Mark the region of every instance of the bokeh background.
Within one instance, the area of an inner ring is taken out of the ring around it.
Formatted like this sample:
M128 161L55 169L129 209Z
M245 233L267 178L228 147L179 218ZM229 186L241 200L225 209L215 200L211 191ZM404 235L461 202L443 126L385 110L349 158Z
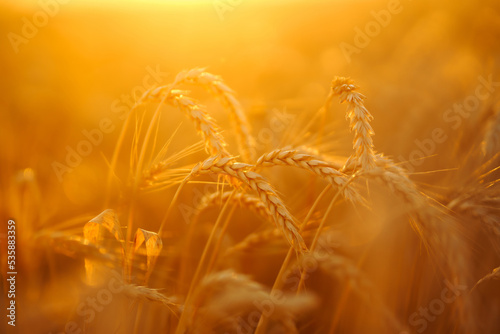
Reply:
M259 1L255 0L229 1L94 1L74 0L59 3L55 1L3 1L0 6L0 215L3 222L12 216L19 221L21 255L38 278L25 273L20 279L20 293L32 304L23 306L19 320L32 332L47 332L58 327L58 319L65 319L66 296L78 297L75 280L65 279L65 275L74 277L79 265L62 257L51 260L69 265L56 279L47 277L48 260L36 260L28 249L36 233L58 222L74 219L82 223L102 210L108 165L123 121L116 107L125 108L141 96L144 77L156 69L164 84L171 82L181 70L200 67L219 75L235 90L255 130L267 125L275 110L284 110L300 119L306 119L320 108L328 92L332 78L337 75L352 77L368 98L366 104L374 116L375 144L378 150L401 161L408 160L417 139L429 138L434 128L443 127L450 139L440 146L438 155L432 154L416 167L417 172L456 168L461 160L449 158L466 133L472 133L484 114L473 114L457 132L445 127L443 112L473 93L479 82L478 76L500 80L500 4L494 0L435 1L427 0L376 1L318 0ZM54 169L54 162L64 163L70 147L74 149L85 137L82 131L97 129L103 119L110 119L113 128L81 163L60 179ZM351 139L344 117L344 108L335 105L329 115L328 141L323 147L330 155L349 156ZM163 120L159 140L166 140L180 124L180 134L173 145L179 149L198 141L196 134L183 115L172 110ZM363 47L356 46L356 36L375 20L373 12L386 11L391 5L400 9ZM142 225L152 229L164 212L157 207L164 205L164 199L149 198L138 215L150 218ZM231 129L227 114L204 92L195 90L223 129ZM444 177L424 174L414 176L419 182L438 185ZM286 135L286 131L261 147L259 153L275 148ZM23 36L26 24L36 19L40 23L30 37ZM296 185L280 181L278 188L286 194ZM348 56L342 50L343 42L359 49ZM496 93L477 108L483 111L492 105ZM284 145L298 145L301 140L292 137ZM66 232L78 234L82 231L72 225ZM228 132L229 146L236 147L234 137ZM44 7L54 16L38 14ZM129 162L124 157L120 162L124 169ZM37 330L33 331L28 321L37 323ZM14 34L23 40L13 45Z

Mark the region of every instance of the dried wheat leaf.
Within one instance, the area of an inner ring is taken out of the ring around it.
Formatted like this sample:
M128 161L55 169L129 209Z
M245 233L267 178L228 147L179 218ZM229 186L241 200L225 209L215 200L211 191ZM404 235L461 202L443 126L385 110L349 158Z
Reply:
M162 241L160 237L157 233L138 228L135 235L134 240L133 250L132 257L138 251L141 246L145 245L146 250L147 264L147 270L146 274L148 277L151 273L155 262L157 258L160 254L163 246Z
M86 244L92 244L98 246L102 244L104 237L104 233L107 231L120 243L121 247L122 261L124 258L123 237L117 215L112 209L107 209L84 225L83 231ZM96 284L96 264L93 260L85 259L85 265L88 284Z
M84 225L84 236L86 240L96 243L101 241L103 236L102 233L102 228L104 228L108 231L114 236L117 241L122 242L123 240L123 236L121 232L121 227L117 216L113 209L107 209Z

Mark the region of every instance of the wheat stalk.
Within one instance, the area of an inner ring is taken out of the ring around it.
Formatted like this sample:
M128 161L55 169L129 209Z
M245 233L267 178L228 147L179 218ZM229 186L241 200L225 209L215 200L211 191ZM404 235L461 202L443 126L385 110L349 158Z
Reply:
M210 158L201 163L198 163L191 171L189 178L199 175L213 173L221 175L226 175L232 177L253 189L265 205L278 227L280 228L287 239L294 248L302 252L307 249L291 214L290 214L272 186L259 174L253 171L254 166L247 164L235 162L235 157L225 157L218 155Z
M336 77L332 82L330 98L327 100L328 106L331 100L331 96L339 96L341 103L347 102L348 107L345 118L350 120L350 129L354 134L353 147L355 152L350 156L345 165L345 169L355 169L358 167L365 169L370 169L375 167L375 158L374 147L372 138L374 132L370 124L373 117L364 105L363 100L365 96L355 90L359 89L350 78L340 77Z
M328 252L327 256L315 251L308 254L304 257L303 261L313 261L318 263L320 268L324 270L329 275L337 279L341 282L346 282L355 292L370 308L384 316L391 327L399 333L405 331L406 329L387 306L369 278L348 258L332 252Z

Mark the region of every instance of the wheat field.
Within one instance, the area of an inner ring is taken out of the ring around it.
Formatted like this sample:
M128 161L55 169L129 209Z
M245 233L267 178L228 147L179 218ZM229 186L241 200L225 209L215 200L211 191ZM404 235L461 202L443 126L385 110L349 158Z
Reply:
M497 1L324 0L304 1L219 0L107 1L25 1L0 3L2 90L0 101L0 218L2 310L1 333L173 333L177 334L380 333L410 334L417 333L491 334L500 332L500 6Z

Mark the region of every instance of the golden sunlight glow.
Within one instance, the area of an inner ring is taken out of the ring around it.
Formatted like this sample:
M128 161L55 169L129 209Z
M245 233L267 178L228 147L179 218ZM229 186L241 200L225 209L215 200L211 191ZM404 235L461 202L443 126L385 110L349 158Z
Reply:
M500 24L499 0L83 0L10 0L0 2L1 47L0 52L0 265L2 290L0 333L67 334L242 334L332 334L385 333L465 334L500 333Z

